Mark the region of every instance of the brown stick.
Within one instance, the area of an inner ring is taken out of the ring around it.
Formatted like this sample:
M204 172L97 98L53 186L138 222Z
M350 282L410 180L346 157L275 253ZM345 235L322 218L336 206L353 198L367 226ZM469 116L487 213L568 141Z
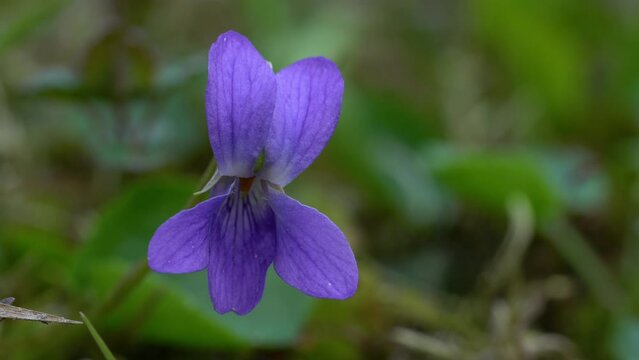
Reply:
M51 323L74 324L82 324L82 322L71 320L61 317L45 313L14 306L10 305L16 299L12 298L8 298L0 300L0 320L7 319L15 320L38 321L46 324Z

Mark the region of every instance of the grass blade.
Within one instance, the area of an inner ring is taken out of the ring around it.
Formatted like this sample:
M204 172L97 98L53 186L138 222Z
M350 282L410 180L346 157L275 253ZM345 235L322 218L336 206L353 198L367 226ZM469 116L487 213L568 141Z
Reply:
M88 318L81 312L80 313L82 318L90 333L98 346L104 357L108 360L114 360L116 359L106 344L101 337Z

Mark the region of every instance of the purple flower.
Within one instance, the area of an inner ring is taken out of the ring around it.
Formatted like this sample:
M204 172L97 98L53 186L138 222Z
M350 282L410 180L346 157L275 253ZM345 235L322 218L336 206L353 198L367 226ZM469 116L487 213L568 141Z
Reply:
M330 138L338 122L344 87L342 76L334 63L321 57L303 59L283 69L276 75L246 37L231 31L220 36L210 49L208 69L209 75L206 93L206 109L210 142L218 164L218 170L204 190L211 190L211 198L192 208L179 212L159 227L149 244L148 259L150 268L161 273L187 273L207 269L210 296L215 310L220 313L231 311L241 314L249 313L262 297L267 269L273 262L276 273L288 284L311 296L323 298L346 299L355 293L358 281L357 265L352 251L343 233L330 219L315 209L304 205L285 194L282 189L314 161ZM264 158L263 166L256 171L256 163L263 152Z

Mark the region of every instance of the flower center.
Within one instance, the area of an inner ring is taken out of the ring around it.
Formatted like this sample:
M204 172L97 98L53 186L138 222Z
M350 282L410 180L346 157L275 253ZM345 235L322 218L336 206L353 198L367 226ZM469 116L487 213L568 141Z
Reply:
M249 191L255 178L256 177L245 178L241 178L240 176L239 181L239 187L241 192L245 193Z

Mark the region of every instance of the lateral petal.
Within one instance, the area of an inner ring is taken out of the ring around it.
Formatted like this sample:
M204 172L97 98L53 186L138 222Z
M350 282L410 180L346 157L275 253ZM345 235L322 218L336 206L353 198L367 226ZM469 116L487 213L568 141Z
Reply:
M224 194L210 198L190 209L181 211L162 224L156 231L149 244L148 251L148 265L154 271L164 273L188 273L202 270L208 266L209 258L209 248L210 230L220 207L228 195Z
M315 209L302 204L280 192L272 191L269 196L269 202L275 214L277 239L274 266L276 271L281 278L290 285L309 295L322 298L343 299L353 296L357 288L358 282L358 271L355 257L349 244L341 230L326 216Z

